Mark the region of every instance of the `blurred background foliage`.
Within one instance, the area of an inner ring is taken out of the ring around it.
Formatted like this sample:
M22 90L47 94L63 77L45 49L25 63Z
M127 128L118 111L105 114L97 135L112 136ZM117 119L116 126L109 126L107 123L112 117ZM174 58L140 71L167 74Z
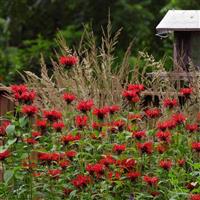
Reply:
M162 40L154 35L156 34L155 28L166 12L170 9L200 9L200 0L108 0L22 0L0 0L0 79L2 83L6 84L20 81L20 77L18 71L31 70L38 73L40 68L39 63L40 53L44 55L48 66L51 68L50 57L54 57L56 46L55 38L59 31L63 34L67 41L67 44L71 47L78 45L83 29L83 24L91 24L95 33L100 39L102 26L106 27L108 19L108 11L110 10L112 23L114 31L123 26L123 31L120 37L119 44L117 50L117 54L120 58L130 42L134 42L131 60L132 65L134 66L134 61L137 56L137 51L146 51L153 55L156 59L164 59L168 68L172 65L171 57L172 55L172 37Z

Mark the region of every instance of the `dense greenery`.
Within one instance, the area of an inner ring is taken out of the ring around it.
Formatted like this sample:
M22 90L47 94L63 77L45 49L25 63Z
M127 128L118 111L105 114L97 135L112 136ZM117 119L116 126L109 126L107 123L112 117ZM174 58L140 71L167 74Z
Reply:
M171 42L170 38L164 41L155 36L155 27L161 19L168 9L196 9L200 8L200 4L198 0L141 0L86 0L88 1L79 0L0 0L0 70L1 78L4 83L12 82L16 82L18 75L17 71L26 70L33 70L37 72L39 68L39 61L40 53L44 53L47 63L51 67L50 62L48 58L53 55L53 52L56 46L54 39L59 30L62 31L70 46L77 45L83 29L83 24L92 24L93 28L98 36L101 31L101 25L105 26L107 22L108 10L110 9L114 30L123 27L123 32L121 36L118 52L119 55L127 47L129 42L133 40L134 42L133 56L136 56L138 50L144 50L154 55L158 59L171 54Z

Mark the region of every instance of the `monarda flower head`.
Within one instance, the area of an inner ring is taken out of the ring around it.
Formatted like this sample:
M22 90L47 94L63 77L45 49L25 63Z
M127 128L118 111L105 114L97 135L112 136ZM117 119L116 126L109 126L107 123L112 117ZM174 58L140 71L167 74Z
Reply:
M145 137L146 137L146 131L145 130L141 130L139 131L134 131L132 135L132 137L134 137L138 140L140 140Z
M38 109L36 106L32 105L23 105L21 111L22 113L27 115L28 117L32 117L37 113Z
M96 163L98 164L88 164L86 167L86 171L88 171L91 175L95 174L98 175L102 175L104 172L105 168L103 164Z
M187 130L192 133L193 132L195 132L199 130L199 127L197 123L193 123L195 124L186 124L186 127L185 125L186 130Z
M131 103L132 101L132 103L136 103L140 101L140 99L137 93L137 91L133 90L125 90L122 95L124 97Z
M171 109L177 106L178 104L177 100L175 99L167 98L163 100L163 103L164 107Z
M71 160L77 155L77 152L73 150L71 150L66 152L65 151L65 155Z
M189 200L200 200L200 194L191 194L189 198Z
M89 176L83 175L77 175L76 178L75 178L71 181L73 185L77 188L82 188L87 186L90 182L91 181Z
M179 167L183 167L185 165L186 161L185 159L181 159L177 160L177 162Z
M137 145L138 149L141 151L142 155L143 153L150 154L153 152L153 142L149 141L149 142L142 143L138 143Z
M124 145L114 144L113 149L113 151L118 153L119 154L126 150L126 145Z
M181 124L185 122L186 121L186 117L181 113L176 113L172 115L172 119L177 123L175 124Z
M137 161L132 158L126 158L128 159L119 160L117 163L120 167L121 168L127 171L128 171L132 170L135 166L137 162L135 162Z
M46 118L50 121L56 121L62 118L62 113L56 110L52 110L48 111L47 110L43 111L43 115L45 119Z
M22 84L18 85L11 85L10 87L11 91L13 94L17 93L22 94L24 92L28 91L28 87L26 85Z
M79 115L75 117L75 123L76 127L77 127L81 129L85 127L86 125L87 127L87 121L88 119L86 115L81 116Z
M176 122L175 121L170 119L171 120L161 121L163 122L158 122L157 127L159 129L163 131L165 131L167 129L172 129L176 127Z
M192 149L196 151L196 152L200 152L200 142L192 142Z
M188 97L192 94L193 90L192 88L181 88L179 92L180 94L186 97Z
M61 139L65 144L68 144L69 142L76 141L80 140L81 136L79 135L72 135L70 132L69 134L62 136Z
M6 134L6 128L12 123L9 121L3 121L1 126L0 127L0 136L5 136Z
M128 90L132 90L136 92L137 93L138 93L144 90L145 88L143 84L129 84L128 86Z
M115 127L117 127L118 131L123 131L125 125L125 121L121 120L119 120L112 122L112 125Z
M63 96L63 98L67 103L68 104L72 103L76 98L75 95L74 95L70 93L64 93Z
M156 148L158 152L158 153L163 154L166 150L165 146L161 145L163 144L158 144Z
M159 162L159 166L165 170L169 171L171 169L172 165L172 161L168 160L162 160Z
M78 58L75 56L62 56L59 58L59 62L62 66L63 64L66 68L70 68L78 63Z
M48 169L48 174L53 178L58 178L60 175L62 171L59 169L50 169L49 171Z
M158 182L159 178L158 180L158 177L154 176L155 177L145 176L143 178L144 182L145 182L150 186L156 186Z
M159 117L161 113L160 111L161 110L157 108L153 108L149 109L151 108L147 109L146 108L145 113L146 117L151 118L155 118Z
M47 120L37 120L36 122L36 126L42 130L42 131L46 129L47 127Z
M101 108L95 108L93 111L93 115L97 116L97 118L103 120L109 112L109 111L108 107L105 107Z
M110 115L112 115L119 111L120 110L120 106L116 105L111 105L113 106L109 106L107 107Z
M140 172L134 171L132 171L126 174L126 176L127 178L134 182L134 180L135 182L137 178L141 176Z
M101 156L104 157L98 162L106 166L107 167L110 165L112 165L116 163L116 161L113 157L112 155L105 155Z
M159 131L156 133L156 137L157 137L159 141L163 141L164 142L169 143L171 138L171 133L168 131L162 132L164 131Z
M4 161L6 158L10 157L10 151L8 150L4 150L0 152L0 161Z
M65 126L63 122L54 122L52 126L53 126L53 127L56 131L57 132L61 132L61 131Z
M77 108L78 110L84 113L85 113L91 110L94 104L93 100L85 100L87 101L82 101L78 103Z

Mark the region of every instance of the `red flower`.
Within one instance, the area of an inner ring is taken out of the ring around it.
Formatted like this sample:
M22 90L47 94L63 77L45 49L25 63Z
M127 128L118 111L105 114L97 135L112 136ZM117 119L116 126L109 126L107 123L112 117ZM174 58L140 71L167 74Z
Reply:
M193 91L192 88L181 88L179 92L181 94L184 96L188 97L188 96L192 94Z
M120 110L120 106L116 105L111 105L113 106L109 106L108 109L110 114L112 115Z
M5 151L1 151L0 154L0 161L3 161L10 156L10 151L8 150L3 150Z
M121 178L121 174L118 172L109 172L108 175L108 179L112 181L115 180L119 180Z
M176 127L176 122L173 120L165 120L167 121L160 122L157 124L157 128L158 128L163 131L165 131L167 129L171 129Z
M113 149L113 151L118 153L119 154L126 150L126 145L122 145L114 144Z
M94 129L98 131L101 131L102 129L103 124L102 126L102 124L97 122L93 122L92 127Z
M200 200L200 194L194 194L190 195L190 196L189 200Z
M72 183L75 187L80 188L87 186L90 182L90 177L85 175L77 175L75 179L72 180Z
M26 114L27 116L32 117L33 115L37 113L38 109L36 106L30 105L23 105L22 109L22 113Z
M0 136L5 136L6 134L6 128L11 124L10 121L3 121L1 126L0 127Z
M128 119L132 122L139 120L143 119L142 118L142 116L139 112L138 114L130 114L128 115Z
M153 151L153 144L150 140L149 142L142 143L138 143L137 145L138 149L142 152L140 153L144 153L151 154Z
M48 170L48 174L52 177L54 178L58 178L61 173L61 170L59 169L50 169L52 170Z
M200 142L193 142L192 145L192 149L198 152L200 152Z
M181 159L177 161L179 166L179 167L183 167L185 165L186 161L185 159Z
M93 110L93 114L95 115L100 119L104 119L105 117L109 112L109 111L108 107L104 107L102 108L96 108Z
M79 115L75 117L75 123L77 127L81 129L82 128L86 126L87 126L87 120L88 120L87 116L83 115L85 116L79 116Z
M65 153L68 158L71 159L77 155L77 152L72 150L70 151L69 151Z
M59 166L63 169L65 169L70 165L69 161L63 160L59 162Z
M77 109L82 112L84 113L91 110L94 104L93 100L88 100L84 101L79 102L78 106L77 104Z
M175 113L172 117L172 118L176 123L177 124L181 124L185 122L186 118L182 113Z
M50 121L54 121L58 120L62 118L62 113L58 111L54 110L46 111L46 109L43 113L44 117L48 119Z
M111 165L116 163L116 160L110 155L103 155L103 158L98 162L106 166L107 168L110 164Z
M61 140L66 144L68 144L70 142L80 140L81 136L80 138L80 135L75 135L75 136L70 133L67 135L62 136Z
M170 109L177 106L178 104L177 100L175 99L173 99L167 98L163 100L163 103L164 107L170 108Z
M63 98L67 103L68 104L72 103L76 98L75 95L68 93L64 93L63 96Z
M64 65L68 67L70 67L76 64L77 64L78 60L78 58L74 56L61 56L59 59L59 63L62 65Z
M12 93L17 93L22 94L22 93L27 91L28 89L26 85L21 84L19 85L12 85L10 86Z
M140 101L140 99L137 93L137 91L133 90L125 90L122 95L124 97L130 102L134 102L135 103Z
M128 86L128 90L133 90L137 92L140 92L144 90L145 88L143 84L129 84Z
M169 171L172 166L172 161L168 160L162 160L161 162L160 160L159 166L164 169L168 171L168 169Z
M102 164L96 163L98 164L88 164L86 167L86 172L87 170L90 174L94 174L95 173L97 175L102 175L104 172L105 168L103 164Z
M188 130L190 132L194 132L198 131L199 127L198 128L198 124L194 123L196 124L187 124L186 126L186 130Z
M41 136L41 133L39 132L32 132L32 134L31 134L33 138L37 138Z
M118 163L120 166L122 168L128 171L133 169L137 162L135 162L137 161L132 158L127 158L129 159L124 159L120 161L118 161Z
M164 131L159 131L156 133L156 137L161 141L169 143L171 138L171 133L168 131L162 132Z
M55 122L53 123L53 127L57 132L61 132L61 131L65 126L63 122Z
M145 115L149 118L155 118L159 116L161 115L159 114L161 114L159 109L157 108L153 108L149 109L146 109L145 111Z
M165 152L166 150L166 149L163 145L159 144L157 147L157 151L161 154Z
M132 136L139 140L140 140L144 137L146 137L146 131L144 130L140 131L137 131L133 132Z
M140 172L136 172L138 171L134 172L130 172L126 175L128 179L132 180L130 181L134 181L140 176L141 176Z
M34 139L36 138L27 138L23 140L25 141L23 142L25 142L32 145L36 144L38 142Z
M159 178L158 180L158 177L156 177L144 176L143 179L145 182L151 186L156 186L158 182Z
M36 124L37 126L38 127L43 130L46 129L47 125L47 121L45 120L37 120Z
M39 152L38 154L38 158L41 162L42 160L42 164L46 163L48 164L52 164L50 163L54 161L56 162L60 160L62 156L63 155L55 152L56 153L41 152Z
M118 131L123 131L124 125L125 127L125 122L122 120L118 120L116 121L115 121L111 124L116 127L117 127Z

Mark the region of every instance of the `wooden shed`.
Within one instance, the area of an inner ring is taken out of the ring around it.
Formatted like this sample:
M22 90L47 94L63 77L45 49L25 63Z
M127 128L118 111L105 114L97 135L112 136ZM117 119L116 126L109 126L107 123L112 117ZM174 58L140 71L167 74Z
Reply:
M162 36L172 32L173 33L174 33L173 56L174 60L174 69L181 68L185 71L187 71L189 64L192 62L197 69L200 69L200 10L169 10L161 21L156 28L158 35Z

